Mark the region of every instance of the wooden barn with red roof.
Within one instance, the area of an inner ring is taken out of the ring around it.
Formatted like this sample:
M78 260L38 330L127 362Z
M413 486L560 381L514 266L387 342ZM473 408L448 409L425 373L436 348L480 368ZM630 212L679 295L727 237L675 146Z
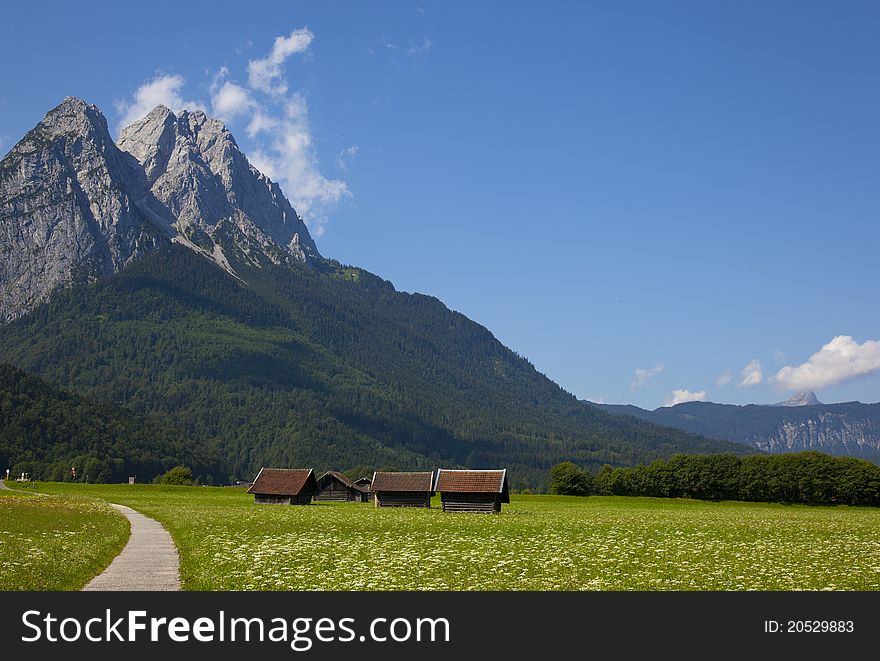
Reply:
M501 511L502 503L510 503L506 469L496 470L468 470L440 469L437 474L434 490L440 492L443 512L478 512L497 513Z
M310 503L317 490L317 485L313 469L303 469L269 468L263 467L247 492L254 494L256 504L273 504L306 505Z
M334 471L328 471L317 480L317 491L314 497L315 501L358 502L369 502L371 494L369 488L365 488L350 480L340 472Z
M433 483L434 473L430 472L374 472L371 487L374 497L374 503L376 507L418 507L429 508L431 498L434 494L433 489Z

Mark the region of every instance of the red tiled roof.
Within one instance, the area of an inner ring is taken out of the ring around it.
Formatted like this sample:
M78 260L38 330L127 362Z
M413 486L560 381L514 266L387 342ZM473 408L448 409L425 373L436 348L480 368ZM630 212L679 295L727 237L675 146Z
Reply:
M374 474L371 486L371 491L376 492L433 492L433 472L376 472Z
M440 469L438 473L435 490L440 492L471 493L503 493L506 486L506 470L462 470Z
M302 469L268 468L262 467L252 486L248 489L246 493L287 496L297 496L306 484L311 480L314 489L314 480L313 469Z

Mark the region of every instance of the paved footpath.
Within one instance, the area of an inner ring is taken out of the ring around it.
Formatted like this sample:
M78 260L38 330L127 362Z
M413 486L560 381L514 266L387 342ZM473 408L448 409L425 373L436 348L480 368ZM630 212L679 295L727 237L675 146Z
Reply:
M107 569L88 583L82 590L86 591L180 591L178 553L170 535L158 522L125 506L110 503L113 507L127 517L131 525L131 533L128 543Z
M5 485L5 481L1 479L0 480L0 490L10 490L11 492L11 489Z

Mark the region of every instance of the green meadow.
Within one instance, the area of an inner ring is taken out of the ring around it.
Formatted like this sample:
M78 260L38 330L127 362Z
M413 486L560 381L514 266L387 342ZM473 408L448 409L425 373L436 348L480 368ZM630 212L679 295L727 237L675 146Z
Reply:
M123 548L129 536L129 522L103 501L90 498L61 496L49 497L0 490L0 590L79 590L95 575L104 569Z
M371 504L323 503L304 506L257 505L242 489L143 485L86 485L37 482L37 491L67 496L63 503L86 503L84 497L128 505L164 523L180 550L182 585L192 590L880 590L880 508L790 506L769 504L616 497L513 496L500 515L445 514L438 509L376 509ZM119 525L102 506L95 504L94 526L85 530L69 525L67 509L51 507L44 515L48 529L73 529L67 545L53 552L78 554L103 525L114 531ZM39 567L50 573L53 566L42 556L29 559L30 589L46 589ZM30 501L54 501L50 498L6 497L12 511L41 508ZM31 538L28 548L46 550L54 543L52 534ZM0 532L5 538L9 528L4 514ZM9 551L4 547L2 561L9 562Z

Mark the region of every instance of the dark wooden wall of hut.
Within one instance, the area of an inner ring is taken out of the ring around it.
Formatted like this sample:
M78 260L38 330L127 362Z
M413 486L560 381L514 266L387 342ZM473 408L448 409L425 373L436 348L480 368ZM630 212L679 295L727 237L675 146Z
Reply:
M449 493L445 492L441 494L442 508L444 512L479 512L496 513L501 511L501 495L494 493Z
M316 501L327 501L346 502L351 499L350 489L336 480L327 480L327 484L319 484L319 488L314 497Z
M297 496L293 497L289 496L258 494L254 494L255 503L260 504L276 504L299 505L306 505L310 504L314 493L310 491L308 492L302 492Z
M317 501L350 502L368 502L369 498L369 494L346 486L335 480L333 480L323 485L319 485L319 489L313 498Z
M377 507L421 507L426 508L430 507L430 494L423 492L375 492L375 503Z
M305 487L296 498L292 500L291 504L307 505L310 504L315 494L314 490L307 490Z
M271 495L261 494L254 494L255 503L260 504L290 504L290 497L288 496Z

